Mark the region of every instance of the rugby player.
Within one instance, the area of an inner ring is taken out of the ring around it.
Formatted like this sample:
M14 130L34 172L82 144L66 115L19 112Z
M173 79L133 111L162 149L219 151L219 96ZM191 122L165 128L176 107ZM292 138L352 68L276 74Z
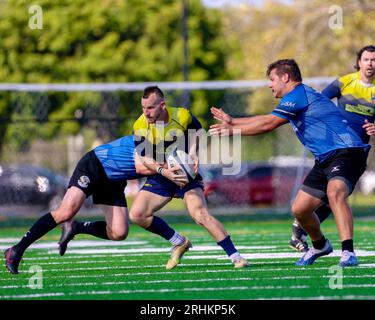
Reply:
M169 172L159 164L156 159L163 162L168 148L176 147L181 149L195 157L194 171L198 173L198 161L196 150L198 144L197 139L198 134L192 134L193 138L189 139L189 130L196 132L202 128L200 123L187 109L170 107L166 105L163 92L156 85L145 88L141 101L143 113L134 124L134 131L136 150L143 164L156 175L148 177L146 182L137 196L133 204L129 214L132 221L145 229L162 237L172 244L171 256L166 265L166 269L170 270L177 266L181 258L192 246L191 242L185 237L174 230L164 220L153 214L163 207L174 197L179 197L184 199L189 213L196 223L204 227L218 244L225 251L235 268L248 267L248 262L239 254L227 232L219 221L208 212L207 205L203 193L202 177L198 174L194 180L188 182L174 177L174 173ZM194 141L190 145L188 141Z
M375 134L375 127L374 123L375 117L375 45L369 45L360 49L357 53L355 68L357 72L347 74L337 79L327 86L321 93L330 99L337 98L337 105L341 113L345 118L349 124L361 138L364 143L368 143L370 136ZM308 251L308 246L306 239L307 233L301 228L296 220L292 225L292 236L289 245L298 251ZM328 204L327 198L324 202L315 212L321 222L328 218L332 211Z
M358 265L358 261L353 249L353 217L347 198L352 192L358 180L366 168L367 157L370 145L363 141L342 115L339 109L325 96L302 83L302 77L297 63L293 59L277 60L268 66L267 75L270 81L268 86L272 91L275 98L281 98L280 102L271 114L237 119L231 117L220 109L210 108L214 118L222 122L211 126L210 133L214 135L219 134L231 134L234 128L239 129L243 135L254 135L269 132L284 124L290 122L298 138L305 147L312 152L315 157L315 165L305 179L297 194L291 209L300 226L307 232L312 241L312 247L296 262L297 266L311 265L319 257L327 255L333 251L331 243L326 239L321 230L319 220L314 212L323 202L326 197L334 214L341 242L342 252L339 265L343 267Z
M38 219L17 244L7 249L4 254L6 268L13 274L18 274L19 264L26 249L33 243L60 224L64 223L62 235L59 244L60 255L64 255L68 242L77 234L89 234L99 238L119 241L127 238L129 227L127 204L124 192L128 180L135 179L154 173L139 162L135 153L133 136L126 136L109 143L99 146L85 154L78 163L72 175L65 195L60 205L57 209L47 213ZM81 208L86 198L92 195L94 204L100 205L105 217L105 221L81 222L71 220Z

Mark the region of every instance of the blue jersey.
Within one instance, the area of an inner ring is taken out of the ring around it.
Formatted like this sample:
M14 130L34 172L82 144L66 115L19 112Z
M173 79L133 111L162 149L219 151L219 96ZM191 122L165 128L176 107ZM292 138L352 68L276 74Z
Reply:
M334 154L335 150L339 149L359 147L365 148L366 150L370 150L370 145L363 142L361 138L356 133L349 125L347 120L343 117L337 107L325 96L311 88L303 84L299 84L290 92L283 97L278 105L272 113L277 116L289 120L298 138L305 147L312 152L316 159L321 162L326 160Z
M136 173L134 157L135 153L135 148L133 136L124 136L124 137L100 146L94 149L95 154L101 163L105 171L108 178L112 180L124 180L137 179L143 176Z

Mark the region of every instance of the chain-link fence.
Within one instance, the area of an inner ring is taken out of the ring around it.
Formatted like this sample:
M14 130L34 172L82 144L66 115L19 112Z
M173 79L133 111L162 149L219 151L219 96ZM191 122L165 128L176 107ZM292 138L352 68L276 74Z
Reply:
M98 145L132 132L132 124L141 113L140 98L145 84L136 89L129 90L88 88L78 91L71 87L54 89L32 89L20 87L0 91L0 214L36 213L41 210L54 208L62 199L68 179L79 159L84 153ZM238 153L232 156L239 156L241 166L235 175L223 175L222 164L202 164L201 172L205 180L205 195L209 204L215 211L236 212L250 212L260 208L266 212L277 211L286 211L302 180L312 165L311 155L304 150L288 124L271 133L257 136L241 138L240 147L235 148L233 141L229 144L228 153ZM213 121L208 108L214 105L222 108L234 116L245 116L270 112L275 105L272 96L264 87L264 83L257 83L254 87L248 86L212 88L186 88L180 87L176 89L160 86L164 91L169 106L187 106L201 121L206 130ZM370 154L368 171L358 185L352 198L355 204L370 208L375 206L375 198L372 194L375 190L375 162ZM142 182L132 180L125 191L129 199L135 196ZM217 148L212 139L208 137L208 153L216 152ZM183 205L168 205L167 210L181 210ZM89 212L96 211L88 202L86 206ZM321 81L320 87L328 81Z

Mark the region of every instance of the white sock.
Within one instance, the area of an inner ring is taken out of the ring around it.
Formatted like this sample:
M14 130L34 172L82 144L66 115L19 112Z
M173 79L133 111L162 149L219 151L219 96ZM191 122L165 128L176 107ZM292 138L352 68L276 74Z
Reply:
M177 232L176 231L170 240L169 238L169 242L174 246L180 245L185 241L185 237L181 235Z
M241 258L243 257L238 253L240 252L236 252L229 256L229 258L230 258L232 262Z

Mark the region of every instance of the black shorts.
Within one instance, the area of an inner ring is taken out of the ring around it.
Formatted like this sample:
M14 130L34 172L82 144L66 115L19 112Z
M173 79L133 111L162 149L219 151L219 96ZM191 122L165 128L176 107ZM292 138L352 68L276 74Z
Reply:
M329 180L334 179L339 179L345 182L349 190L350 195L353 191L356 184L363 173L366 169L368 152L362 148L348 148L346 149L339 149L333 157L321 163L316 161L314 166L305 179L301 188L305 192L326 202L328 201L327 196L327 185Z
M127 184L127 180L121 181L109 180L102 165L96 156L94 151L90 151L82 157L75 168L70 180L68 187L74 186L82 190L86 195L86 197L93 196L93 203L96 204L110 205L114 206L127 207L127 204L124 191Z

